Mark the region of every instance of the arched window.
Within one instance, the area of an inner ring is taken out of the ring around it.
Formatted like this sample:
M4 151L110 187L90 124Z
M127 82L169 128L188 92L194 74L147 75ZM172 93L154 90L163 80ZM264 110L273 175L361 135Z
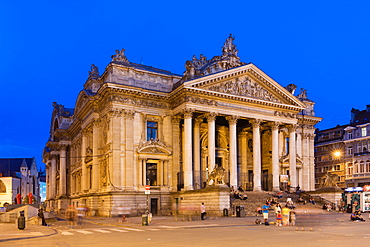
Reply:
M1 179L0 181L0 193L6 193L6 187L3 181Z

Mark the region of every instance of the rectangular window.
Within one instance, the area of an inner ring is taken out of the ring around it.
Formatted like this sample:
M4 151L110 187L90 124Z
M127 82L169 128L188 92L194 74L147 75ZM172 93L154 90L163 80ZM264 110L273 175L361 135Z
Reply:
M353 154L353 150L352 146L351 146L347 148L347 151L348 155L352 155Z
M348 139L352 139L353 137L353 133L352 132L348 132Z
M156 122L152 122L148 121L147 124L147 140L155 140L157 139L158 123Z
M157 186L157 164L155 163L146 163L146 171L147 185L153 186Z
M362 136L366 136L367 134L366 126L365 128L364 126L361 130Z

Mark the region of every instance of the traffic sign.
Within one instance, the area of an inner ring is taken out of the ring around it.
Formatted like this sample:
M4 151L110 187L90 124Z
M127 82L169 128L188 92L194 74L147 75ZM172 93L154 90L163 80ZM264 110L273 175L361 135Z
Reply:
M145 188L145 194L150 194L150 185L146 185Z

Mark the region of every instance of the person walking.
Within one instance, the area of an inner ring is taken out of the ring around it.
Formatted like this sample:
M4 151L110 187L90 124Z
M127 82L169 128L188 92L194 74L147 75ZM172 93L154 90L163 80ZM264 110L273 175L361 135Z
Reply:
M201 207L200 205L201 215L201 220L205 220L206 210L206 208L203 202L202 203Z
M40 220L41 218L42 226L47 226L47 223L46 223L44 215L43 210L41 207L38 211L38 216Z
M265 225L269 225L268 220L268 215L270 206L268 200L265 205L262 206L262 211Z
M290 210L286 204L282 209L282 216L283 224L284 226L288 226L289 224L289 220Z

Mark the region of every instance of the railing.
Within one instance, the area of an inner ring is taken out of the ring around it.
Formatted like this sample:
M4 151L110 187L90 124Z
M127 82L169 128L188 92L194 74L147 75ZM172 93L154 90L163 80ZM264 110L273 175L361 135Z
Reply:
M341 205L339 205L319 196L313 196L304 192L301 192L301 196L302 195L304 200L308 202L306 203L310 203L309 200L311 198L313 198L316 204L320 204L322 205L326 204L326 205L330 204L331 206L331 210L336 211L341 211Z

